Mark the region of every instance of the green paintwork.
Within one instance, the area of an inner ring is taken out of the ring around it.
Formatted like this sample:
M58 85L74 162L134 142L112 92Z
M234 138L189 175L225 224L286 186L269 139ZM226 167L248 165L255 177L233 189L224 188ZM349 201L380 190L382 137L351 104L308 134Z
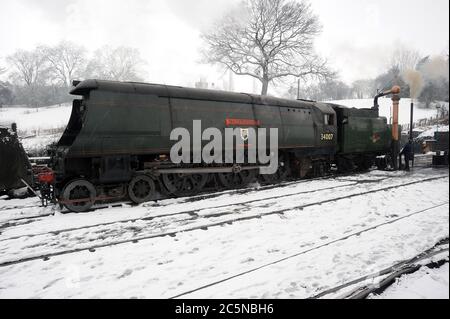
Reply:
M335 114L329 105L310 102L280 99L246 94L185 88L152 84L129 83L89 80L80 83L71 93L83 96L82 106L75 100L69 127L75 127L74 122L82 121L82 128L74 131L74 139L67 138L72 134L67 129L59 143L60 150L67 150L66 158L110 156L111 155L123 155L168 154L171 147L176 141L170 141L170 133L173 128L182 127L188 129L192 137L192 120L202 120L202 130L213 126L224 132L226 119L243 119L260 121L259 128L278 128L280 148L325 148L330 153L334 153L337 143L337 138L330 141L320 140L321 133L336 133L336 125L323 125L323 113ZM244 126L231 126L237 128L249 128ZM78 108L82 110L80 119ZM204 146L209 141L202 141Z
M341 107L342 108L337 109L339 125L339 146L338 151L343 154L368 153L382 153L389 149L391 142L391 131L387 123L386 118L378 117L378 112L371 109L353 109Z

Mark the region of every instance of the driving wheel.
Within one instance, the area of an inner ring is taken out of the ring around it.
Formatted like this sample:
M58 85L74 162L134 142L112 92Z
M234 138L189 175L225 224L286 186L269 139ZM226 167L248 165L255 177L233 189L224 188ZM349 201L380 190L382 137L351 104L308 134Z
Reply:
M131 181L128 186L128 195L132 202L139 204L150 201L154 199L156 195L156 188L155 183L152 178L146 175L139 175L134 177Z
M96 196L96 190L93 184L86 180L80 179L69 182L64 188L62 192L62 202L67 209L74 212L84 212L90 209L94 205Z

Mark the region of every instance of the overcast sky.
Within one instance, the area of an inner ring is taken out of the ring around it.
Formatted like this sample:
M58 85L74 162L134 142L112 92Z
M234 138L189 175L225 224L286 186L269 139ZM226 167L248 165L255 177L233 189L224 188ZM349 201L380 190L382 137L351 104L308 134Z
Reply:
M216 67L199 64L199 50L202 43L199 37L200 32L239 0L17 0L0 0L0 66L5 64L3 58L18 49L31 49L38 44L55 44L64 38L94 50L106 44L131 46L140 49L143 57L148 63L146 81L191 86L202 76L221 87L227 79ZM323 27L323 32L316 42L317 51L331 62L332 66L340 72L342 80L349 83L357 79L374 77L386 65L393 47L400 44L418 50L424 55L448 52L449 34L449 0L310 0L311 4ZM235 78L235 90L250 91L254 89L253 81Z

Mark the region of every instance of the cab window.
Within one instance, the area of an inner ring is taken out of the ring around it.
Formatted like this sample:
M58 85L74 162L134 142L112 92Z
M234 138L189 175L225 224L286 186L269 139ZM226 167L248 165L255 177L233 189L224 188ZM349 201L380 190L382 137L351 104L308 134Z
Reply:
M334 125L334 115L330 114L324 114L324 124L327 125Z

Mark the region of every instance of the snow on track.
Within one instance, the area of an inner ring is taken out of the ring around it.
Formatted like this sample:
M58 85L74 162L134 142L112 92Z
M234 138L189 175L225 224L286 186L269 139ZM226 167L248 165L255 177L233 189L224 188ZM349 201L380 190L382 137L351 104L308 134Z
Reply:
M336 181L351 184L341 188L313 193L266 201L267 207L261 206L259 201L244 208L256 213L282 208L287 210L284 214L249 220L201 230L177 233L176 237L163 237L98 249L93 253L86 251L53 257L49 261L36 260L0 268L0 297L69 297L172 297L211 283L306 250L312 250L295 258L185 296L189 297L279 297L298 298L309 297L354 278L389 266L400 260L408 259L431 247L439 240L448 236L448 178L414 184L387 191L375 192L298 209L288 209L299 205L337 196L402 184L416 180L447 174L448 170L421 170L410 174L395 171L396 179L383 179L394 173L374 172L356 178L360 183L355 187L353 178L344 177L323 181L332 187ZM126 231L115 225L97 229L97 235L92 229L55 237L35 238L25 244L26 239L1 243L0 259L11 260L24 255L77 247L84 242L87 246L99 240L99 235L103 235L103 242L110 240L109 234L132 238L135 231L139 236L156 231L147 224L140 228L137 221L134 228ZM271 189L269 193L252 192L241 195L226 195L190 203L177 203L178 199L171 205L160 207L168 212L180 209L203 208L240 202L299 191L294 184L288 187ZM72 226L77 216L86 222L90 217L98 222L107 212L114 221L116 214L122 217L135 214L150 215L159 207L140 207L99 210L85 215L58 215L44 219L53 227L52 221L58 219L59 225ZM302 191L324 187L314 180L300 185ZM32 224L10 228L12 236L14 230L33 231ZM326 244L359 231L365 232L331 244ZM438 205L444 205L416 215L410 214ZM38 230L44 230L44 220L39 220L39 226ZM175 230L169 217L166 226ZM373 229L369 228L392 221L396 221ZM26 245L37 244L36 251Z
M0 253L5 254L5 258L0 257L0 266L13 262L21 262L43 257L47 257L67 253L77 252L81 249L94 249L110 245L122 244L128 241L145 239L168 235L174 235L180 232L206 228L232 222L242 221L272 214L299 210L309 206L342 200L347 198L378 191L402 185L421 182L423 179L408 179L394 182L390 179L373 184L364 185L364 187L355 187L355 184L345 185L341 188L333 188L306 194L306 196L316 193L310 198L305 198L305 193L289 195L279 195L272 198L244 204L237 204L227 205L222 210L215 208L208 208L204 210L197 210L193 216L192 211L181 214L181 218L170 213L159 218L122 223L108 224L87 229L85 228L65 231L59 230L32 236L0 237ZM279 201L279 196L288 196L287 200Z
M335 285L339 285L356 277L371 273L394 264L401 260L408 259L433 246L436 242L448 235L448 225L444 228L444 223L448 223L448 213L449 204L426 212L428 214L419 215L377 228L364 233L359 236L353 236L345 240L313 250L308 251L297 258L290 259L281 264L275 264L259 271L250 273L210 287L182 296L189 298L216 298L220 297L235 298L307 298L314 295ZM276 280L268 280L268 278L276 278Z
M404 275L398 279L395 283L379 295L375 295L369 296L369 299L449 299L449 264L447 263L441 267L436 269L431 269L427 267L423 267L418 271L412 274Z

